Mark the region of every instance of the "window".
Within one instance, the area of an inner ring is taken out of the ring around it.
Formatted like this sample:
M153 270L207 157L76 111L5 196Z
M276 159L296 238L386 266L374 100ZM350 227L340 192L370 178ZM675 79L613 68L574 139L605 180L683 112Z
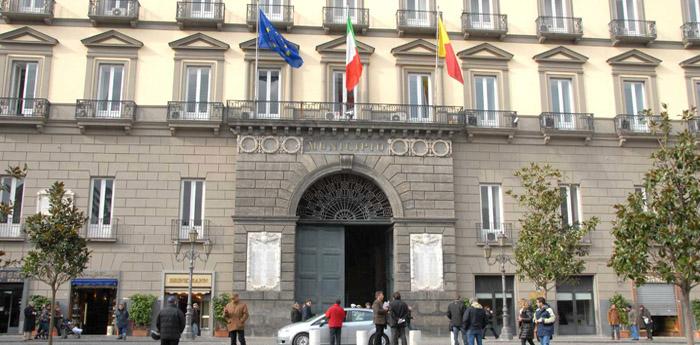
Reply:
M478 125L485 127L498 127L499 118L497 114L499 101L497 81L497 77L493 75L474 75L474 101L475 109L478 110Z
M281 93L280 70L278 69L258 69L258 116L263 115L264 117L279 118L280 116L280 97Z
M645 211L647 211L648 206L647 191L645 187L643 186L635 186L634 190L636 191L634 192L642 196L643 209Z
M210 75L211 67L207 66L188 66L186 70L187 74L186 89L186 98L187 104L186 108L185 119L208 119L209 115L208 105L210 94Z
M700 22L700 0L687 0L688 6L688 21L694 23Z
M332 99L334 111L338 117L352 117L354 110L355 96L357 93L357 86L352 90L348 91L345 86L346 82L345 71L336 70L332 72L332 76L333 80L332 85Z
M580 190L578 185L566 185L560 187L560 192L564 200L561 206L561 211L562 215L563 223L570 226L575 227L579 225L581 217L580 212Z
M424 121L429 121L431 115L430 106L432 97L431 82L431 75L427 73L408 73L408 91L409 109L410 121L415 121L419 122Z
M411 26L426 27L431 26L432 23L434 23L434 18L432 18L435 14L430 13L430 0L405 0L407 13L406 14L407 24Z
M623 20L622 26L619 29L623 31L624 34L631 35L637 35L641 33L641 26L639 22L642 18L640 14L638 0L615 0L615 6L618 20Z
M20 12L29 13L43 13L44 11L45 4L46 0L19 0L20 6Z
M566 0L544 0L544 16L549 18L545 19L546 30L540 30L546 32L568 32L567 23L566 17L568 17Z
M595 321L595 303L593 287L593 276L577 276L570 282L560 284L556 283L556 297L558 313L557 321L559 325L559 333L563 335L571 335L596 334Z
M330 8L332 6L332 17L333 23L340 23L344 24L349 13L353 24L357 23L357 19L361 16L359 14L359 10L360 5L358 4L359 0L333 0L329 1ZM347 7L348 10L346 10L346 5Z
M213 0L189 0L192 2L188 4L191 6L191 16L195 18L206 18L210 19L215 18L215 12L214 7Z
M264 11L267 17L272 21L284 21L284 6L283 0L259 0L259 4L260 8ZM345 7L344 5L340 7Z
M480 185L481 203L481 218L482 226L481 241L487 242L496 241L499 235L503 233L503 230L501 222L502 216L502 206L501 189L499 185Z
M22 207L23 201L24 184L22 179L18 179L10 176L0 177L0 182L3 188L0 191L0 202L12 206L10 214L6 215L0 214L0 237L19 237L21 234L21 227L20 229Z
M37 193L37 207L36 212L45 215L50 215L49 211L50 209L50 198L49 189L45 189ZM66 189L65 191L64 200L68 200L72 203L74 199L74 193L70 190Z
M201 180L183 180L181 188L181 213L179 237L182 239L188 238L188 233L193 229L199 233L199 238L203 238L204 213L205 181Z
M33 114L34 102L34 98L36 97L37 77L37 71L38 63L31 61L13 61L12 66L12 71L11 98L16 98L16 103L12 105L16 114L29 115Z
M114 179L110 178L93 178L91 182L91 191L90 214L87 236L89 238L108 238L112 237L112 221L114 190Z
M119 118L121 115L121 105L123 86L124 65L120 64L100 64L98 68L99 71L97 96L98 104L97 115L101 117L114 117Z
M473 28L486 29L494 29L494 18L491 16L495 13L492 0L470 0L470 10L472 14L469 18L470 18L471 24Z
M644 131L648 130L646 119L643 113L647 107L645 81L623 81L624 101L624 109L626 114L630 115L634 115L631 122L632 130L637 131Z
M557 116L558 124L557 128L562 129L573 129L575 125L572 113L574 112L573 80L570 78L549 78L550 102L550 109Z
M695 97L695 107L698 108L700 105L700 81L695 81L694 85ZM697 111L697 109L695 110Z
M104 15L109 16L114 16L127 15L128 5L129 7L128 0L104 0L101 4L102 10Z

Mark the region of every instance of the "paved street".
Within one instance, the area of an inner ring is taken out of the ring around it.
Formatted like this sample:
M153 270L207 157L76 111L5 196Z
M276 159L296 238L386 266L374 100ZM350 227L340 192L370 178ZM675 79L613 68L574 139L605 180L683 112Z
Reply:
M600 337L575 337L564 336L555 338L553 344L577 345L582 344L591 344L610 345L624 343L651 344L678 344L685 343L684 338L666 338L660 337L651 342L644 340L638 342L634 342L630 340L625 340L618 342L612 342L608 338ZM84 336L80 339L56 339L54 343L66 345L107 344L125 344L125 342L116 340L115 337L97 336ZM228 345L229 341L225 338L199 338L195 341L181 341L181 344L197 343L219 345ZM274 339L270 337L249 337L246 342L250 345L275 345ZM130 345L153 345L160 343L147 338L130 337L126 343ZM446 338L424 337L421 345L448 345L450 341ZM20 336L0 336L0 344L28 344L22 341ZM511 345L520 344L519 341L504 342L487 339L484 344L504 344ZM45 341L32 341L31 343L40 344L45 343Z

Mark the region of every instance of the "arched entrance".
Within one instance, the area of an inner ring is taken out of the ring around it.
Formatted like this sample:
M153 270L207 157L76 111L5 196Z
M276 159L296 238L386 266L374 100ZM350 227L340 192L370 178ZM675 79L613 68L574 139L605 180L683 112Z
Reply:
M304 192L297 206L296 214L299 218L296 234L296 293L295 300L301 301L311 298L323 310L339 297L345 305L354 304L362 304L372 301L374 291L381 290L387 292L392 290L393 278L392 264L393 260L392 220L393 212L386 194L372 181L359 175L346 173L337 173L320 178Z

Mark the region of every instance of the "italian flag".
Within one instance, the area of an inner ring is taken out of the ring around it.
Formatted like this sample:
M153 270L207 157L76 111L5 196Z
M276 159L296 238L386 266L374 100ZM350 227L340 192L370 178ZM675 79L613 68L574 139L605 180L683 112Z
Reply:
M349 91L353 90L358 83L362 73L362 65L356 43L350 16L348 13L347 22L346 45L346 89Z
M442 18L438 18L438 56L445 59L445 63L447 68L448 75L463 84L464 84L462 73L448 35L441 19Z

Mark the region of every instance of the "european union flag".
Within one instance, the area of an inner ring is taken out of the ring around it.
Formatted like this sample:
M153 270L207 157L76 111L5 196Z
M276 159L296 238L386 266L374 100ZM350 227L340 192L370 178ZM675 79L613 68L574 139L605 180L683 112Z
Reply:
M260 8L259 10L259 25L258 29L259 33L258 43L260 49L270 49L276 52L291 66L295 68L301 67L303 63L298 51L294 44L288 41L283 37L278 32L273 26Z

